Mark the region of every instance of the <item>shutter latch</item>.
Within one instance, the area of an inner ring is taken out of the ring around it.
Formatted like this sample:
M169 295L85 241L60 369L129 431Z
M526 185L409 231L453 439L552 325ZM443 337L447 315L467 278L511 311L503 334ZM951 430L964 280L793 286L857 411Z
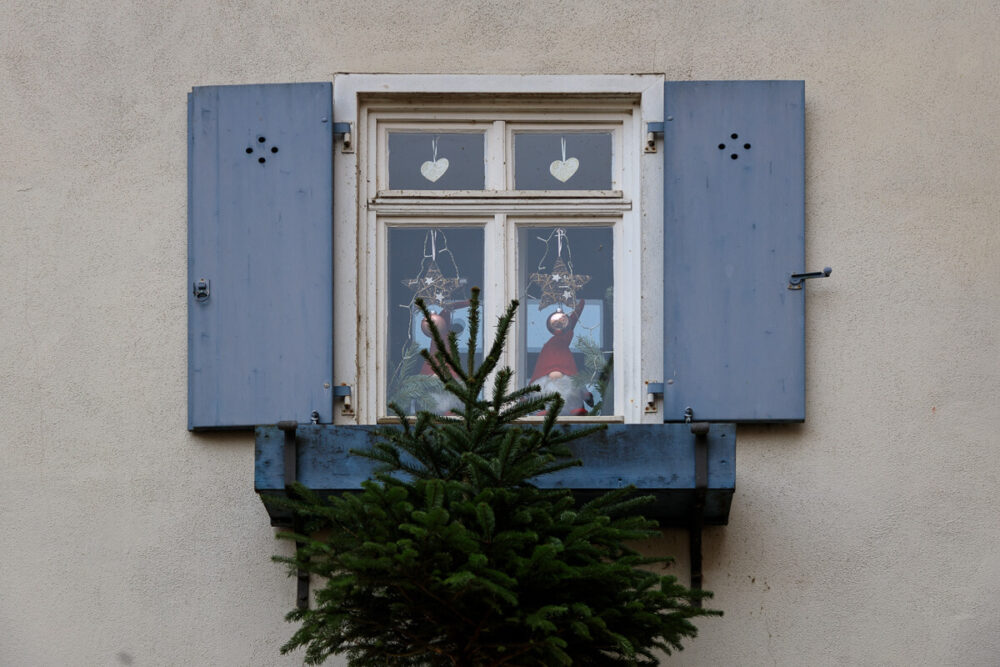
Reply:
M832 272L832 267L826 267L820 272L790 274L788 289L791 290L801 290L805 280L810 279L828 277Z
M198 302L204 302L210 297L210 281L204 278L199 278L193 285L193 294Z

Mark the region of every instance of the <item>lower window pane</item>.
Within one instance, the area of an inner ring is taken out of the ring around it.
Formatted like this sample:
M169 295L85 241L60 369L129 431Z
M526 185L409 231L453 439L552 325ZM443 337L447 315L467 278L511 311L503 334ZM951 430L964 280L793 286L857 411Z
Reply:
M518 320L519 354L518 373L522 386L529 383L540 385L544 393L558 393L566 400L561 414L573 416L614 414L612 358L613 344L613 231L611 227L520 227L518 233L519 280L521 304Z
M420 354L420 349L434 349L427 322L414 303L416 296L424 299L442 336L446 338L449 331L458 333L459 349L466 364L470 287L483 284L484 236L480 227L445 227L407 226L388 228L387 272L389 301L388 332L387 401L397 405L408 415L424 409L443 415L458 409L458 399L448 393ZM481 362L482 332L481 327L477 345L477 363Z

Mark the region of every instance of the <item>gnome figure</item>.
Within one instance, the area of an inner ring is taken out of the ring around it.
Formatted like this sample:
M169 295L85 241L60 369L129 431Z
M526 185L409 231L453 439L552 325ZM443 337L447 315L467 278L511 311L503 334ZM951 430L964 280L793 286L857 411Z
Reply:
M584 306L584 299L579 299L574 310L568 315L560 309L549 316L546 325L552 337L544 344L539 354L530 383L539 385L543 394L559 393L565 401L561 414L566 415L586 415L587 411L583 406L586 392L580 389L574 379L578 372L570 347L576 325Z

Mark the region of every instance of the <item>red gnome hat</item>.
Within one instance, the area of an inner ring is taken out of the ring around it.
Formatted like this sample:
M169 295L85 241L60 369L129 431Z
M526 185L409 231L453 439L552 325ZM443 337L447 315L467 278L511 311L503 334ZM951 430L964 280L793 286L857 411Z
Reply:
M569 348L574 335L574 329L584 305L584 300L579 299L573 312L563 319L562 324L557 320L553 323L550 316L550 329L552 336L543 346L537 359L531 380L533 382L553 372L560 372L564 375L573 376L579 372L572 354Z

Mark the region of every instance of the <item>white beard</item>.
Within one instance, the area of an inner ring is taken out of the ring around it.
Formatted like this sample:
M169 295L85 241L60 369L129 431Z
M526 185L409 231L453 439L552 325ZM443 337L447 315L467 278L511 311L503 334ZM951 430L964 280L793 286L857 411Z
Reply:
M584 393L577 385L572 376L564 376L556 380L544 375L533 383L540 386L542 395L547 395L559 393L565 402L560 414L564 415L568 415L571 410L582 407L584 395Z
M460 413L463 403L457 396L446 390L442 387L439 391L435 391L430 394L430 398L433 403L429 410L438 415L445 415L450 412Z

